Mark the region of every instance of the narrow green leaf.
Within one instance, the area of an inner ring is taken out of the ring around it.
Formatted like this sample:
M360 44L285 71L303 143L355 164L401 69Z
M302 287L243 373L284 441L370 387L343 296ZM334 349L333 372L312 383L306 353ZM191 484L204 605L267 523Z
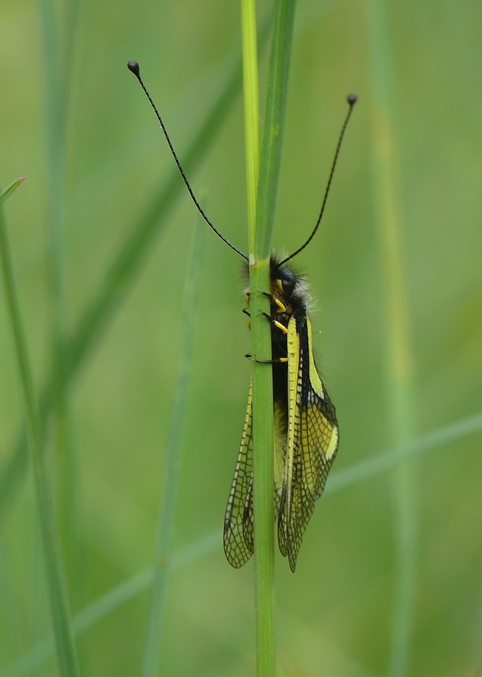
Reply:
M255 555L256 590L257 673L259 677L274 677L276 670L274 619L274 450L272 372L271 365L267 363L271 358L271 328L264 315L269 312L270 270L270 259L275 207L280 164L295 8L295 0L279 0L276 4L264 129L260 162L255 224L250 223L249 251L252 331L252 354L254 359L252 367L254 464ZM254 22L243 23L246 33L245 74L251 73L257 56L253 52L256 42L249 34ZM258 82L250 82L248 75L248 102ZM257 151L252 140L252 148L247 150L254 158ZM255 7L246 6L246 15L252 15Z
M15 181L6 189L0 194L0 205L2 205L6 200L21 184L25 179L25 177L21 177Z
M256 209L259 169L260 144L258 66L256 19L256 7L255 0L242 0L241 6L242 22L243 62L243 84L245 127L246 169L249 247L249 251L254 251L254 237L256 226Z
M26 339L21 320L5 223L2 210L0 207L0 253L8 310L12 327L19 370L25 405L29 441L33 470L45 568L48 585L59 669L62 677L76 677L80 675L70 625L68 597L53 501L47 471L44 465L44 442L43 431L40 421Z
M442 446L471 435L482 431L482 413L456 422L437 430L430 432L425 435L380 454L362 461L344 470L337 473L329 479L325 491L327 495L363 480L390 469L394 468L410 459L428 451L440 448Z
M164 625L165 599L169 574L172 566L172 558L171 547L180 474L186 419L187 401L191 379L195 324L198 306L200 277L202 265L202 253L206 226L202 216L198 215L191 252L190 262L187 269L183 315L183 334L180 352L177 383L170 423L164 474L163 488L161 500L158 534L158 544L154 569L154 576L146 638L142 673L143 677L157 677L160 668L162 634Z
M374 92L372 112L372 147L375 203L381 259L381 272L385 293L386 315L385 368L390 441L397 446L413 440L415 427L415 407L413 391L413 361L411 341L410 312L403 252L403 219L398 178L400 174L393 71L389 31L384 0L370 0L367 4L371 45ZM398 465L394 479L396 507L396 575L390 677L404 677L410 673L409 664L414 618L416 561L417 554L419 499L416 487L416 468L409 463Z
M65 0L61 13L53 0L40 0L40 24L43 40L43 59L45 90L45 127L47 171L49 276L48 281L49 307L49 358L51 363L53 408L55 457L58 461L57 469L59 477L58 488L59 513L63 524L64 549L67 561L72 560L75 542L73 526L77 476L70 437L70 423L68 399L61 385L62 375L65 370L66 296L66 179L68 172L66 168L68 123L70 96L72 58L76 34L76 0Z

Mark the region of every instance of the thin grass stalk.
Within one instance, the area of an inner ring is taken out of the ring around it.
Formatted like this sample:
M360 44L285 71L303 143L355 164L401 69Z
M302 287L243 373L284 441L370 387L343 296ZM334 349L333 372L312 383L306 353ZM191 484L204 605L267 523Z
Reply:
M13 182L9 187L2 192L0 194L0 207L17 188L22 184L25 179L25 177L21 177Z
M469 436L482 432L482 412L471 417L466 418L430 432L421 437L413 439L401 445L362 461L335 474L326 488L325 495L329 495L334 492L406 463L409 460L429 451L435 450Z
M21 319L14 279L12 263L3 211L0 206L0 253L8 311L13 331L16 354L24 400L36 495L38 514L46 575L47 579L59 670L61 677L81 677L71 631L68 595L52 494L48 474L44 464L44 436L39 414L27 344Z
M46 122L46 133L50 237L48 245L49 267L49 287L51 310L51 356L54 374L62 371L64 337L65 251L65 148L66 138L67 104L62 87L61 34L57 8L52 0L40 0L40 9L43 43L45 82Z
M253 363L252 385L253 389L254 471L255 560L256 580L256 655L257 675L265 677L270 677L276 673L274 622L274 586L273 491L274 481L273 458L273 398L270 365ZM258 64L256 40L256 8L254 0L242 0L242 14L246 156L246 173L248 208L248 235L250 258L250 289L269 292L269 261L256 273L256 215L259 168L259 107ZM267 322L261 327L254 327L258 303L254 300L256 293L251 295L251 319L254 359L271 360L271 347L268 343L271 330ZM257 350L255 335L262 344ZM269 308L265 308L263 312L269 312Z
M76 29L77 4L76 0L68 0L60 11L53 0L39 0L43 42L46 101L47 153L49 184L50 222L50 241L49 246L50 268L50 288L52 308L52 346L53 362L60 370L62 354L57 352L64 342L65 288L65 197L67 129L70 82Z
M253 367L252 371L253 395L254 486L255 544L257 672L259 677L273 677L276 671L274 619L274 449L272 374L271 365L265 362L271 360L271 328L262 313L270 313L269 293L270 289L270 258L277 189L280 166L295 7L295 0L278 0L275 7L275 13L264 130L261 152L255 226L254 232L250 232L249 241L255 246L249 253L251 301Z
M255 557L256 585L256 640L257 674L264 677L274 676L276 668L274 618L274 576L273 491L274 481L273 458L273 419L271 365L253 363L252 385L253 389L254 473ZM256 18L256 0L241 0L243 57L247 197L248 209L248 236L250 259L250 289L269 292L269 254L268 264L264 261L260 270L256 271L256 263L263 258L256 249L258 181L260 166L259 96ZM251 297L251 321L254 358L267 360L271 359L270 328L266 321L262 327L255 319L258 305L256 291ZM260 347L255 349L256 335ZM269 312L268 306L263 312Z
M430 451L438 450L443 446L482 432L482 412L432 431L400 447L394 448L358 463L333 475L324 492L324 496L330 495L393 468L409 459ZM154 579L154 570L152 566L132 576L99 597L75 615L72 622L74 637L89 629L138 595L148 590ZM21 658L15 660L1 673L0 677L24 677L41 665L51 656L54 650L54 639L50 636L39 642ZM187 545L179 551L173 554L171 570L177 571L219 548L222 533L221 529L215 529L208 534Z
M195 325L198 307L200 277L202 265L202 254L206 225L202 217L198 214L187 272L182 318L183 334L180 352L177 382L170 424L164 474L163 491L161 501L158 534L158 541L145 646L142 673L143 677L157 677L160 667L166 593L169 575L172 565L172 536L174 524L186 423L187 402L191 379Z
M413 363L407 282L403 264L402 241L403 220L399 190L399 165L393 85L394 79L391 63L391 50L383 0L368 0L368 14L371 39L372 64L375 99L373 111L373 165L379 240L387 308L386 369L391 440L395 446L402 445L413 439L415 427L413 384ZM390 677L405 677L409 672L409 665L414 616L418 513L418 492L416 486L416 469L410 462L398 465L395 478L395 487L397 518L396 527L396 585L391 652L389 673Z
M255 0L242 0L241 5L242 27L243 71L243 86L245 129L246 165L247 202L249 245L249 251L254 252L254 236L256 228L256 208L259 170L260 138L259 119L260 115L259 108L258 61L257 50L256 7Z
M68 571L76 560L75 553L76 544L74 527L78 476L71 440L71 427L67 394L60 384L65 366L65 325L66 309L65 272L66 246L65 241L66 219L66 163L67 129L72 60L75 42L77 0L66 0L61 9L51 0L39 0L43 43L45 92L49 221L49 241L48 246L49 272L50 332L50 356L53 388L52 390L56 455L55 460L60 470L58 490L60 526Z

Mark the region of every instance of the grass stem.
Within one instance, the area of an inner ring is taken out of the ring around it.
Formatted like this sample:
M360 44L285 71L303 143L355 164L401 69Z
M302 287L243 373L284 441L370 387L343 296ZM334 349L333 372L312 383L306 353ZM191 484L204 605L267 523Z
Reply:
M252 333L252 354L254 359L252 367L254 464L255 565L256 589L257 677L273 677L276 671L274 617L274 507L273 495L274 478L272 369L270 365L255 360L269 361L271 357L271 328L262 313L270 313L269 294L270 288L270 256L283 133L294 18L295 0L278 0L275 6L275 18L273 34L264 130L256 198L256 219L252 219L254 210L250 203L254 187L258 151L256 127L257 106L252 100L257 88L257 75L254 66L257 62L254 26L254 3L245 0L243 12L243 59L245 64L247 165L248 169L248 192L250 260L250 274Z
M0 254L8 311L12 327L19 371L24 400L36 495L37 505L45 567L45 572L47 579L59 669L61 677L79 677L80 673L71 631L68 596L52 493L45 462L43 429L40 420L31 365L16 291L11 257L3 211L0 206Z
M377 219L383 278L386 291L386 375L391 443L398 446L408 443L414 437L413 365L409 306L406 277L404 271L402 245L402 214L399 192L399 161L395 116L395 103L389 34L382 0L369 0L368 12L372 52L372 65L375 99L372 118L373 137L373 164ZM416 468L409 462L397 466L395 477L396 527L395 544L397 567L391 655L389 677L405 677L409 670L415 589L418 513L418 493L416 489Z
M77 500L77 484L79 474L72 444L68 394L62 386L63 374L66 368L65 342L66 295L66 206L68 121L73 58L76 41L77 0L68 0L62 4L62 9L52 0L40 0L39 6L43 39L43 57L45 92L45 110L49 237L48 242L49 298L50 311L49 324L50 357L52 378L52 388L54 448L53 460L58 470L59 479L57 493L59 524L65 555L66 569L75 578L81 573L75 568L77 543L75 531Z
M180 350L177 384L173 403L167 447L158 531L158 542L148 624L147 629L142 672L143 677L157 677L160 669L162 632L164 624L165 600L169 574L172 566L172 556L171 547L181 467L187 405L192 369L192 362L195 326L199 295L199 283L202 264L202 252L206 226L202 217L198 215L187 273L184 297L183 322L183 335Z

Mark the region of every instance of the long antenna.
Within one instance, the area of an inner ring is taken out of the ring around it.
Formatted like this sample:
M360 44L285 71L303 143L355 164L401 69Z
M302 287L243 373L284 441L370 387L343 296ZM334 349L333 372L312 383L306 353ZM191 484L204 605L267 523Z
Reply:
M141 77L139 64L135 61L129 61L127 65L130 71L135 75L148 99L157 117L167 142L184 182L193 201L196 207L203 218L212 229L228 246L245 259L248 260L248 256L234 245L218 230L207 216L197 199L185 174L173 146L162 119L149 93L145 86Z
M356 94L349 94L347 98L349 109L342 127L330 173L320 213L313 231L304 244L289 256L284 259L278 264L278 268L301 252L311 241L316 233L322 218L326 204L328 195L332 181L340 150L345 131L352 113L353 107L358 98Z

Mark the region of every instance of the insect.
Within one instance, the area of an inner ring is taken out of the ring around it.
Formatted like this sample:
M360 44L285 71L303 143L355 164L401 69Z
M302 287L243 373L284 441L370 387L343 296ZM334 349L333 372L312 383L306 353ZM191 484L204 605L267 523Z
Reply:
M284 263L272 256L270 267L271 287L270 291L275 444L274 451L275 484L274 489L275 515L277 519L279 550L288 558L291 570L295 571L297 558L303 535L314 508L314 503L322 494L329 471L337 452L339 435L335 409L321 380L314 361L311 324L308 314L308 294L304 279ZM225 515L224 528L224 548L226 556L232 566L240 568L254 553L252 402L250 386L243 433Z
M309 316L309 296L305 279L287 264L310 243L321 222L343 137L357 97L352 94L347 97L349 109L342 128L319 216L314 229L304 244L287 258L279 259L273 254L270 265L270 313L267 317L271 324L275 443L274 474L274 500L280 553L288 558L290 568L294 573L302 538L314 509L315 501L322 496L328 474L338 450L339 432L335 409L320 377L314 360L311 322ZM234 568L242 567L254 553L253 465L252 392L250 385L242 438L226 509L224 523L224 549L227 560ZM130 61L127 66L136 76L156 114L172 154L188 190L199 212L218 236L246 260L245 270L248 274L248 256L227 240L208 218L196 198L175 152L163 122L141 78L138 62ZM249 292L245 311L249 315Z

